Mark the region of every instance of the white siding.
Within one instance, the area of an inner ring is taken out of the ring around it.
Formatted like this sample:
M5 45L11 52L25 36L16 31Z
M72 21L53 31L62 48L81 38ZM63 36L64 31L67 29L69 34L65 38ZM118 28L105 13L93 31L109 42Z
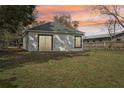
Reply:
M82 48L74 48L74 39L75 35L60 34L53 34L53 51L82 51L83 49L83 40L82 41ZM29 32L28 36L29 34L28 41L28 51L38 51L38 34L47 34L45 33L37 33ZM83 38L83 37L82 35L82 40Z
M28 50L31 51L38 51L38 34L37 33L33 33L29 32L28 43Z
M69 35L61 34L57 34L53 36L53 51L80 51L84 49L82 48L74 48L74 42L75 44L74 40L75 41L74 39L75 35ZM83 44L83 40L82 39L82 44ZM82 45L82 46L83 46L83 45Z
M23 49L27 50L27 47L28 43L27 45L28 36L27 38L28 34L26 34L23 39Z

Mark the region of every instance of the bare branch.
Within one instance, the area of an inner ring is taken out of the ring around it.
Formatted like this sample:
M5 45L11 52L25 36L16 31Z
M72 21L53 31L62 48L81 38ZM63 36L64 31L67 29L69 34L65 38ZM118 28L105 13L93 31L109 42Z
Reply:
M114 34L115 36L116 30L116 29L119 25L124 28L124 23L123 25L124 19L124 18L120 13L120 7L116 5L111 6L109 7L110 6L108 6L102 5L98 6L94 9L100 12L100 14L105 16L109 18L108 19L105 24L107 27L108 31L111 37L112 35L112 38Z

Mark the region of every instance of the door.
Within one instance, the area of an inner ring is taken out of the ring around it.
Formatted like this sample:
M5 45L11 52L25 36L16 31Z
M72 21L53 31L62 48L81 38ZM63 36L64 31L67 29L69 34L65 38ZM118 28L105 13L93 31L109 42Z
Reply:
M43 36L39 36L39 51L51 51L52 49L52 36L45 36L41 35Z

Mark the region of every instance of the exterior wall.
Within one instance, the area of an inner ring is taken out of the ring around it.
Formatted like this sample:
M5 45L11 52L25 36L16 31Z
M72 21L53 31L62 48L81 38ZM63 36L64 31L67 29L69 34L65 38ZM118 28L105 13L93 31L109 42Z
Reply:
M33 33L29 32L28 37L28 51L38 51L38 34L37 33Z
M27 43L28 38L28 34L24 36L23 39L23 49L27 49L25 50L29 49L27 47L28 44Z
M74 39L75 35L65 35L61 34L57 34L53 36L53 51L81 51L84 49L82 48L74 48L74 47L75 41L74 43L75 40ZM83 40L82 41L82 47L83 45ZM83 37L81 38L83 39Z
M116 39L120 39L120 41L124 41L124 33L123 35L116 37L111 41L119 41Z
M98 39L100 38L96 39L86 39L85 38L84 43L99 43L110 41L110 38L104 38ZM88 41L89 41L90 42L88 42Z
M82 51L83 49L83 35L82 38L82 48L74 48L74 42L75 44L74 40L74 37L78 35L74 35L60 34L53 34L53 51ZM46 34L51 35L50 33L39 33L29 32L28 37L28 51L38 51L38 34L43 34L48 35Z

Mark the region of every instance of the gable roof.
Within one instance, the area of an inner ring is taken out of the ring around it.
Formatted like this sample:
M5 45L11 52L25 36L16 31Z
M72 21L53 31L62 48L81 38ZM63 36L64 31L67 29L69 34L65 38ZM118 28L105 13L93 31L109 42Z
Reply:
M94 35L90 36L85 36L84 39L92 39L105 38L110 38L110 35L108 34L102 34L98 35ZM124 31L116 33L115 37L116 35L116 37L124 34Z
M28 31L32 31L36 32L34 31L43 32L47 32L56 33L54 32L59 33L67 33L80 34L84 35L84 32L83 32L76 30L66 27L59 23L53 22L50 22L46 23L42 25L28 29Z

